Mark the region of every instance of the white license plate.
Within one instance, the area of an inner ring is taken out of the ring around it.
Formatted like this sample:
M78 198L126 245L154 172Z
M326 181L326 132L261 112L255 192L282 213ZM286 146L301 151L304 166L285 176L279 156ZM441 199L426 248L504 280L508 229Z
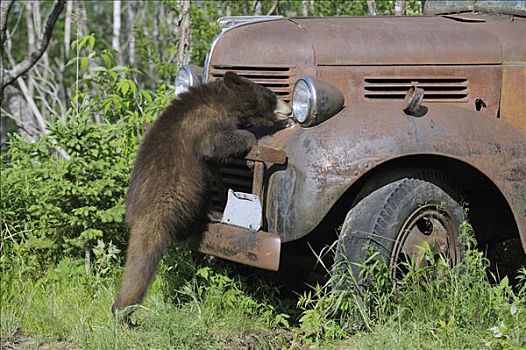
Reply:
M235 192L229 188L227 202L221 222L227 224L243 227L257 231L261 227L262 217L262 209L260 200L257 195L240 192Z

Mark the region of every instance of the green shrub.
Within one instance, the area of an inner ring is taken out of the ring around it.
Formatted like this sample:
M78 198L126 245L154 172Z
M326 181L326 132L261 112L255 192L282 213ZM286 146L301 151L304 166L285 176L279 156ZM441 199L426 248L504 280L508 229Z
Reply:
M89 53L89 62L92 66L92 74L79 81L79 87L65 121L56 120L49 125L49 134L43 136L34 143L29 143L17 135L11 135L8 151L3 155L0 214L2 227L1 240L1 258L2 268L6 268L13 255L24 256L26 264L40 266L60 261L65 256L84 258L89 272L91 257L100 258L93 249L96 245L119 249L123 249L127 238L127 228L124 222L124 197L138 142L142 132L142 124L153 120L173 96L173 90L163 83L156 92L137 90L134 77L139 72L126 67L112 67L112 57L107 51ZM60 156L57 149L68 155L66 159Z

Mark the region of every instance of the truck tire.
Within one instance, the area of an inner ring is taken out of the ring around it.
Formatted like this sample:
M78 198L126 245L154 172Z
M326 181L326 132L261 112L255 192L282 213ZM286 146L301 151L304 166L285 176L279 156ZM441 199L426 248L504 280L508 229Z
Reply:
M371 191L360 199L348 213L342 226L337 248L336 263L346 259L350 262L349 268L353 278L361 285L360 266L373 253L387 262L393 278L398 278L402 272L398 267L400 262L412 256L418 265L425 265L421 247L425 241L432 247L434 253L445 255L453 265L461 259L461 249L459 243L460 226L465 217L463 207L445 189L451 193L450 187L445 184L441 185L422 179L406 177L398 180L394 180ZM442 176L433 176L434 181Z

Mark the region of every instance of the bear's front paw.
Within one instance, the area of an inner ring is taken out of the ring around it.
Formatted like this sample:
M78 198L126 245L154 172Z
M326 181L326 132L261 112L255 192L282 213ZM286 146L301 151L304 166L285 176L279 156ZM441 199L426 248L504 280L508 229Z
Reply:
M257 145L257 139L255 135L249 131L247 130L237 130L236 132L244 142L246 146L246 151L251 150L252 146Z

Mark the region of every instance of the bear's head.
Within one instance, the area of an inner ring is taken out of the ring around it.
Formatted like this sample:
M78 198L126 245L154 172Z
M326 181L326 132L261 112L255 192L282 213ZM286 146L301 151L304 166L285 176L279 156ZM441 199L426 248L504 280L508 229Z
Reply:
M289 105L277 98L275 94L269 89L263 86L257 84L245 78L239 76L235 73L230 71L225 73L223 80L227 93L226 99L232 103L228 103L232 111L228 111L237 117L242 128L272 126L280 123L286 120L291 116L292 110Z

